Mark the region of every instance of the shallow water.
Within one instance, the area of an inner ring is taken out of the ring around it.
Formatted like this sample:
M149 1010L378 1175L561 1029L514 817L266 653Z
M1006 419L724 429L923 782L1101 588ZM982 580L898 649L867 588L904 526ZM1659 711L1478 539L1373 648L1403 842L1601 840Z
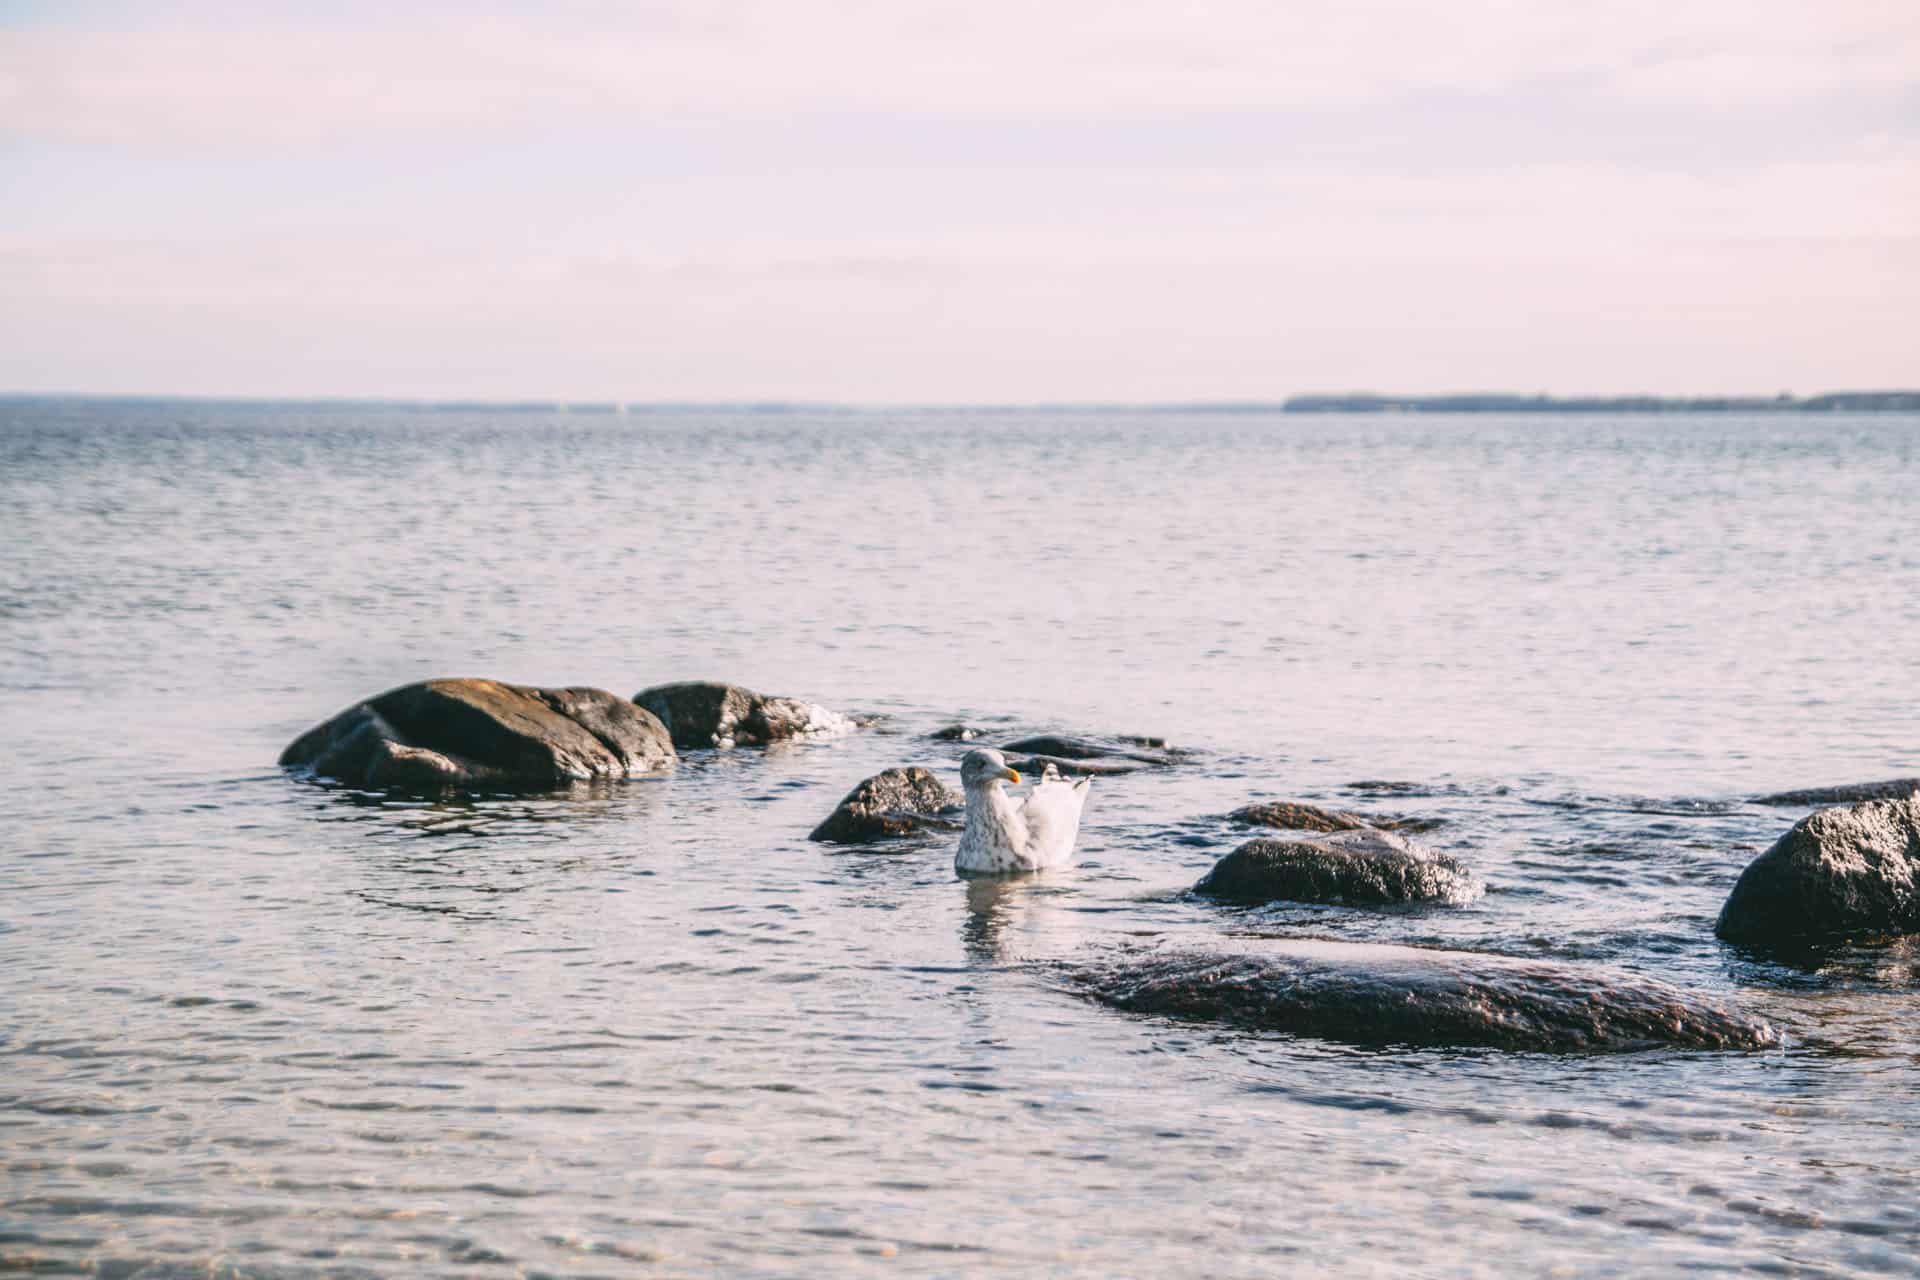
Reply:
M1920 952L1899 945L1792 967L1718 945L1710 921L1740 868L1802 812L1744 804L1759 791L1920 773L1920 420L1910 416L1436 418L923 413L606 415L0 403L0 759L0 1262L54 1273L343 1275L1018 1274L1638 1274L1653 1270L1909 1275L1919 1263ZM1434 943L1639 972L1760 1013L1790 1034L1785 1052L1582 1057L1358 1048L1133 1017L1075 999L1047 964L1135 947L1222 946L1245 934ZM286 778L271 762L291 736L364 694L436 673L634 689L673 678L720 677L889 719L838 743L688 757L663 776L555 796L398 803ZM953 769L961 749L923 736L956 718L994 728L1162 733L1201 754L1183 769L1096 780L1076 869L1010 884L956 880L948 841L836 851L803 838L858 779L895 763ZM1220 908L1180 896L1239 836L1218 815L1259 797L1445 820L1420 839L1473 865L1491 890L1471 906L1417 912Z

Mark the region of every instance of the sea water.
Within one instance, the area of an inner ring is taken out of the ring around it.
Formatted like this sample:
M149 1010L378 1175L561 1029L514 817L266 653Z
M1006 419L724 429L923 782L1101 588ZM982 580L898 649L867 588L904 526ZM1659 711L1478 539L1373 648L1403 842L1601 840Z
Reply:
M1910 1273L1920 1264L1920 952L1894 944L1791 965L1718 944L1711 920L1741 867L1805 811L1748 804L1766 790L1920 774L1920 418L1911 415L1411 416L1005 411L559 412L18 400L0 414L0 1265L79 1275L922 1275ZM1658 978L1760 1014L1789 1033L1785 1051L1564 1056L1346 1045L1127 1015L1081 1001L1048 976L1054 962L1262 935L1447 945ZM882 719L836 742L686 756L661 775L548 795L407 801L314 784L274 767L287 740L357 699L418 678L467 675L633 691L673 679L718 678ZM958 720L1007 737L1036 729L1163 735L1196 755L1179 768L1095 780L1075 868L1010 883L956 879L951 836L849 849L805 839L849 787L885 766L924 764L956 783L959 747L926 736ZM1182 893L1243 836L1222 815L1259 798L1442 821L1419 839L1470 864L1490 885L1472 906L1392 913L1295 906L1227 910Z

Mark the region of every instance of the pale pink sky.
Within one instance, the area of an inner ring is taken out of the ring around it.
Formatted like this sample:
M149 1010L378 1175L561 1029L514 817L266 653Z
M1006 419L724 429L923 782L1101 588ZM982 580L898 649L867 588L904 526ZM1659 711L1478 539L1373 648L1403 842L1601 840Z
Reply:
M666 1L652 4L428 5L222 5L0 5L0 390L663 400L805 399L891 401L1248 399L1352 388L1765 393L1920 384L1920 5L1853 0L1570 3L971 3Z

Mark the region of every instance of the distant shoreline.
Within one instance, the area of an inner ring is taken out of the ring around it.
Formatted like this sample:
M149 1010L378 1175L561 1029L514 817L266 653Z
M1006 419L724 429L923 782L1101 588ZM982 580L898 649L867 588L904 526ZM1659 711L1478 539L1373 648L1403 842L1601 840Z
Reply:
M1920 411L1920 391L1849 391L1828 393L1802 398L1785 395L1773 397L1679 397L1641 396L1584 397L1523 396L1501 393L1404 396L1361 394L1301 396L1288 399L1280 407L1284 412L1539 413L1660 413Z
M1276 401L900 403L773 401L712 402L417 399L367 397L278 397L0 392L0 404L106 404L131 407L212 406L236 408L379 409L439 412L491 412L632 415L707 413L792 414L899 412L951 413L1308 414L1404 413L1409 414L1634 414L1920 412L1920 390L1830 392L1806 397L1672 397L1641 395L1564 397L1502 393L1403 395L1368 393L1301 395Z

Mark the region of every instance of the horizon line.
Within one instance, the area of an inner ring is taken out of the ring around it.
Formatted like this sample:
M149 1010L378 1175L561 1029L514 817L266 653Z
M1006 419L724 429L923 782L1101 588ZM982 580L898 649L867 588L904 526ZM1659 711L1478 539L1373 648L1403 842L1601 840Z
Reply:
M1803 397L1784 392L1771 395L1617 393L1566 395L1496 391L1396 393L1357 391L1296 394L1274 399L885 401L780 399L706 400L654 400L345 395L246 395L173 393L0 390L0 402L56 402L134 405L197 405L235 407L369 408L447 411L495 411L598 414L709 413L1033 412L1210 413L1583 411L1612 412L1791 410L1920 411L1920 389L1830 390Z

